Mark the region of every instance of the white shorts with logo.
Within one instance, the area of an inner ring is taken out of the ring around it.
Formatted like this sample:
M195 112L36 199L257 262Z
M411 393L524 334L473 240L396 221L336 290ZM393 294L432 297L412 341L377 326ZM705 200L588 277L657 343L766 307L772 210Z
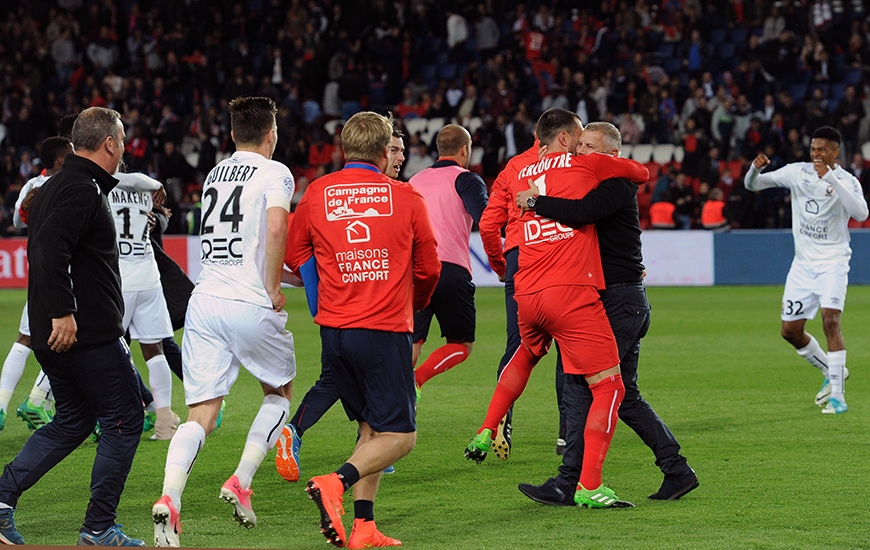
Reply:
M19 333L27 336L31 336L30 335L28 307L27 301L24 306L22 315L20 320L19 329Z
M123 328L129 329L131 339L147 344L157 343L173 335L171 321L161 286L154 289L141 291L123 292L124 306Z
M793 262L787 278L783 294L781 318L784 321L793 321L803 319L813 319L820 308L831 309L843 311L847 289L849 268L848 264L837 263L833 264L829 263L810 266Z
M191 405L227 395L238 377L240 363L259 381L275 388L285 385L295 378L296 370L293 335L284 328L288 314L283 311L277 313L268 308L241 301L229 300L207 295L194 293L189 301L182 347L183 372L186 403Z

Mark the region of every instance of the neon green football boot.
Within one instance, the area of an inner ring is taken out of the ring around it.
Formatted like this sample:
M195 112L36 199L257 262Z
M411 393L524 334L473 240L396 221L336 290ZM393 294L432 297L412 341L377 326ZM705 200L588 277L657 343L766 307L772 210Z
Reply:
M478 464L484 461L488 451L491 447L493 440L491 429L484 429L473 438L464 451L465 458L471 460L475 460Z
M17 416L26 422L31 431L33 431L51 422L54 416L52 412L40 406L33 405L28 397L17 409Z

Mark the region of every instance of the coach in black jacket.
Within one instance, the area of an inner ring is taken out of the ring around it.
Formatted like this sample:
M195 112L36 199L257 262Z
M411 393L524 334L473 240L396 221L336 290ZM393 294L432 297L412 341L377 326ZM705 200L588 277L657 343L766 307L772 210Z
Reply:
M641 339L646 335L650 321L650 308L643 283L643 271L637 192L637 186L624 179L609 179L578 201L542 196L531 202L536 214L576 227L592 223L596 225L606 287L600 294L618 345L621 372L626 392L619 410L619 418L639 435L642 440L653 452L665 479L659 489L648 498L659 500L675 500L698 487L698 478L680 453L681 447L672 433L642 396L637 385L637 370ZM581 376L565 375L563 403L566 407L566 447L559 475L540 485L520 484L519 490L535 501L552 505L575 505L573 497L581 469L584 445L583 430L591 401L591 392ZM622 140L618 130L610 123L594 122L587 125L581 137L580 148L582 153L618 155ZM529 208L528 197L537 196L537 190L520 193L517 199L518 206Z
M35 198L30 213L28 251L30 265L28 293L32 344L35 354L50 382L56 399L55 419L34 433L0 478L0 536L15 544L25 543L14 527L13 512L20 495L83 442L99 420L103 429L92 472L91 498L77 544L98 545L145 545L141 540L130 539L115 525L116 509L138 445L143 426L143 409L129 351L122 339L123 304L114 221L106 198L118 181L110 175L116 171L124 150L124 129L117 111L96 107L81 112L74 125L71 137L77 153L66 157L63 168L45 184Z

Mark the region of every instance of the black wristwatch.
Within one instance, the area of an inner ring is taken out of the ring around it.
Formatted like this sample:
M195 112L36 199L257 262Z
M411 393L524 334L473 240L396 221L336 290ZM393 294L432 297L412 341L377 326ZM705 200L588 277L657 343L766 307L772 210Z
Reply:
M527 199L526 203L528 208L530 209L534 209L537 201L537 196L532 196Z

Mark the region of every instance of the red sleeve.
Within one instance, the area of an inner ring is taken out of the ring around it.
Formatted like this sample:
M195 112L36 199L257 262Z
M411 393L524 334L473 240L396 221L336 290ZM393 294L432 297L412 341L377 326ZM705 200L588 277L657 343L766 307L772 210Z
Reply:
M493 271L501 277L505 275L506 269L501 236L501 230L508 221L508 213L509 185L503 170L498 176L493 184L488 204L483 213L479 222L479 231L483 246Z
M436 249L436 240L432 228L428 210L422 197L415 193L413 198L415 212L412 218L412 227L414 232L412 258L413 266L413 286L414 290L413 307L415 311L421 310L428 304L436 286L440 275L441 265Z
M310 224L309 219L310 219L308 202L304 196L298 205L290 223L288 231L288 236L285 253L285 263L295 274L299 267L314 255L313 245L309 231Z
M597 161L596 165L596 177L599 182L612 178L625 178L639 185L646 183L649 177L649 171L647 167L640 163L634 160L625 158L617 158L609 155L593 153Z

